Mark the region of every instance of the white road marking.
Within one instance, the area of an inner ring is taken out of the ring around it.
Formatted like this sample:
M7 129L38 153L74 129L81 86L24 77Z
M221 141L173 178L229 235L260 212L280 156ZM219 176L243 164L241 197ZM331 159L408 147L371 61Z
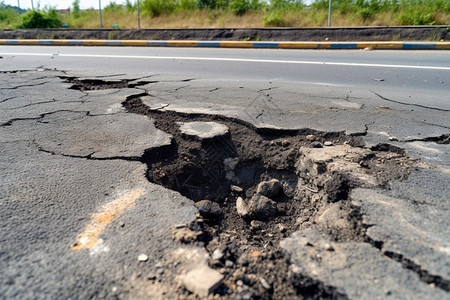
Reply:
M194 57L172 56L146 56L124 55L109 55L87 54L58 54L58 57L101 58L114 58L143 59L166 60L183 60L206 61L240 62L259 63L268 63L291 64L320 65L345 66L366 67L392 68L411 69L443 70L450 70L450 67L429 66L411 65L374 64L362 63L331 62L321 61L306 61L284 60L256 59L231 58L217 57ZM55 54L45 53L2 53L2 55L25 56L55 56Z

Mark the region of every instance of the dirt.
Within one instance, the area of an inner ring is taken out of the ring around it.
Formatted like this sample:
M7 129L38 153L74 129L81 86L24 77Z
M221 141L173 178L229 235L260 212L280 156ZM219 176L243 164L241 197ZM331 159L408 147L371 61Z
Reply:
M327 41L440 41L450 41L449 26L394 26L392 27L349 27L343 28L339 27L305 28L213 28L191 29L79 29L20 29L14 30L10 29L0 30L0 39L94 39L117 40L125 39L132 40L195 40L212 41L216 40L233 41Z
M331 288L322 286L318 283L308 282L308 278L302 278L301 289L298 285L298 278L292 278L288 271L288 258L278 250L279 242L295 231L312 225L319 213L333 203L338 203L338 209L350 226L342 231L331 226L323 228L337 241L364 240L364 230L359 212L350 203L348 196L349 190L358 185L342 174L331 174L323 187L314 186L295 192L299 181L299 175L295 167L300 155L300 147L310 147L314 144L330 141L335 145L363 146L361 139L341 132L329 133L310 130L280 130L256 128L240 120L217 116L185 114L170 111L152 110L145 106L138 97L132 97L122 103L129 112L145 115L153 119L157 128L173 136L172 146L148 151L141 160L148 165L147 177L150 181L177 191L196 202L206 199L218 203L224 212L221 217L202 215L190 226L190 230L198 232L197 238L211 254L218 248L225 254L220 260L211 260L209 264L225 273L225 285L220 292L223 296L240 299L283 299L301 296L315 298L341 296ZM273 218L260 220L240 218L236 209L236 197L251 198L259 182L275 178L281 181L284 192L273 198L277 202L278 214ZM403 156L388 149L380 149L365 157L360 163L369 174L376 173L381 183L401 178L408 173L408 165L402 167ZM202 142L182 135L176 122L189 122L194 121L214 121L228 126L230 131L228 136ZM223 163L224 158L240 158L235 170L236 178L229 180ZM244 191L236 192L231 190L231 185L238 185ZM270 290L262 287L261 280L265 280L270 286ZM392 154L399 159L385 159L387 153ZM236 285L238 279L244 283L243 288ZM188 295L186 291L180 290L181 294ZM300 179L307 188L307 183Z
M279 249L279 242L296 231L316 225L336 241L357 241L372 242L367 239L359 210L351 204L349 193L352 188L364 186L373 181L372 186L383 187L390 181L407 177L412 163L402 149L384 143L367 150L360 136L347 135L343 132L322 132L310 129L290 130L257 127L238 119L217 115L182 113L161 109L150 109L141 100L147 93L127 97L122 104L129 113L144 115L154 120L155 127L173 136L171 145L148 150L140 160L147 165L147 177L149 181L179 192L193 201L209 200L217 203L222 211L219 215L215 214L199 213L195 221L188 225L175 228L173 237L183 243L190 243L202 246L212 255L217 249L223 254L217 259L210 258L209 266L218 270L224 275L224 284L214 293L217 297L228 299L297 299L347 298L335 289L304 275L289 273L289 257ZM265 218L241 217L236 210L236 200L239 196L248 201L255 193L259 182L278 178L283 190L271 199L276 202L277 212L275 216ZM201 140L181 133L179 123L195 121L216 122L229 127L229 133L219 137ZM132 81L120 81L82 80L66 77L65 81L73 83L72 89L89 90L123 87L129 87ZM314 162L312 157L317 153L338 152L343 150L346 155ZM180 299L197 297L179 285L177 292ZM237 158L237 163L234 167L225 164L223 160ZM349 172L345 171L345 165L358 166L351 168ZM369 180L359 180L358 176Z

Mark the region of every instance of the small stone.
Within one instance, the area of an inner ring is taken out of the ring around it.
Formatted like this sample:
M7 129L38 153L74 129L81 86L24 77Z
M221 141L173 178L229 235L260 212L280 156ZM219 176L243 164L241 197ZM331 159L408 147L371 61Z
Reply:
M324 146L333 146L333 142L329 141L325 141L327 142L324 142Z
M225 158L224 161L224 165L227 170L235 170L236 167L239 161L239 159L237 158Z
M208 200L201 200L195 204L201 215L210 216L218 216L222 215L222 210L219 205L215 202Z
M180 228L173 231L173 238L181 242L185 243L189 243L193 242L197 240L197 233L194 231L186 227L182 227L184 228Z
M283 147L285 147L289 145L291 143L287 140L283 140L281 144L282 144Z
M278 224L278 228L281 233L282 231L282 233L286 231L286 227L282 224Z
M323 147L322 143L318 142L319 141L315 141L311 143L312 148L321 148Z
M263 224L261 221L253 220L250 223L251 229L254 230L258 230L262 228L262 224Z
M262 254L262 252L257 250L252 251L250 252L250 256L253 258L259 258Z
M238 263L239 264L243 266L247 266L249 264L249 260L247 255L243 254L245 255L241 255L238 259L237 261Z
M260 279L261 284L266 290L270 290L271 289L271 285L269 285L267 281L263 278Z
M240 197L238 197L236 201L236 206L237 212L240 217L244 218L249 216L248 208L247 208L245 203L243 199Z
M138 257L138 261L145 262L150 258L145 254L140 254Z
M222 259L224 255L222 251L219 249L217 249L212 253L211 258L214 260L220 260Z
M228 269L229 268L233 267L234 263L232 261L228 260L225 261L225 265Z
M398 138L391 136L389 138L390 141L398 141Z
M233 185L231 185L231 191L239 193L243 192L243 189L241 187Z
M258 184L256 193L270 198L276 197L279 193L281 188L281 184L279 180L275 179L272 179L268 181L264 181Z
M157 262L159 263L155 264L155 268L163 268L164 266L161 262Z
M187 273L183 280L183 283L187 290L196 294L201 297L206 298L209 294L213 292L222 284L223 280L223 275L219 272L205 265L201 265Z
M125 225L125 223L123 222L119 222L119 226L121 227L124 227Z
M46 70L42 68L38 68L37 71L38 72L43 72Z
M277 213L277 206L276 202L272 200L265 196L259 194L255 194L251 199L249 202L248 209L249 213L253 216L259 219L267 219L276 215Z
M306 138L308 141L314 141L316 138L316 136L311 134L309 135L307 135Z
M329 243L325 243L323 246L324 250L332 252L330 251L334 251L334 250L333 246Z
M245 283L241 280L237 280L236 283L237 286L243 286L244 284Z

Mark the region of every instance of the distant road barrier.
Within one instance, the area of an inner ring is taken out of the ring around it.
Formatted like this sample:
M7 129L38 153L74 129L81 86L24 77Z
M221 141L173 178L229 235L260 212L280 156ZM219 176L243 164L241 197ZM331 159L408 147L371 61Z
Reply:
M240 41L196 41L184 40L180 41L172 40L167 41L149 40L54 40L21 39L4 39L0 41L0 45L34 45L75 46L130 46L153 47L201 47L224 48L243 48L276 49L347 49L390 49L413 50L450 50L450 42L402 42L398 41L394 42L293 42L289 42L285 41L281 42L262 42Z

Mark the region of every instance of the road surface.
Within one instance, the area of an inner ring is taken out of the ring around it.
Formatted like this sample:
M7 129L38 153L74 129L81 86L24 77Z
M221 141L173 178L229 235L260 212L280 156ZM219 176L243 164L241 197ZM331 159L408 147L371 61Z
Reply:
M225 280L214 292L224 298L346 297L351 298L428 298L441 299L450 297L450 191L450 93L450 62L447 51L300 51L231 49L71 47L0 47L0 137L2 145L0 165L0 227L0 294L7 298L169 298L201 295L208 284L204 268L199 278L200 287L193 287L185 281L201 264ZM236 211L236 199L239 194L250 210L257 183L272 177L281 180L283 195L276 196L277 216L261 220L242 219ZM189 139L176 127L196 120L221 123L229 128L231 137L211 154L210 150L219 144ZM219 203L222 210L220 220L198 215L193 190ZM239 161L231 177L229 168L220 161L218 173L211 173L209 163L220 154ZM184 178L187 182L198 175L204 186L176 184L171 179ZM228 191L230 184L243 186L244 192Z

